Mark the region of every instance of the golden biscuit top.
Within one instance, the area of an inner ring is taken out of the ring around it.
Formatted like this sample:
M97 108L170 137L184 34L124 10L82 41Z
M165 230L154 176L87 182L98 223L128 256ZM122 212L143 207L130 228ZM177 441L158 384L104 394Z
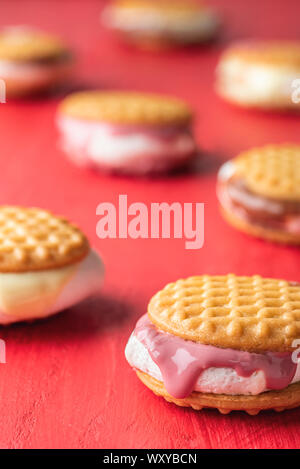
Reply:
M24 272L51 269L61 267L81 261L89 253L89 244L83 233L75 226L69 223L66 219L55 216L49 212L38 208L26 208L11 206L0 206L0 272Z
M201 11L204 7L201 3L191 0L126 0L115 0L113 3L113 7L119 9L130 10L132 9L137 10L149 12L158 12L164 15L170 16L179 15L189 15L197 13Z
M270 198L296 201L300 201L300 146L293 144L282 144L278 145L270 145L260 148L255 148L243 153L233 160L235 170L235 174L242 178L247 188L257 194Z
M148 311L149 318L159 329L187 340L224 348L229 348L254 352L275 351L279 352L292 350L293 339L300 339L300 284L274 279L263 278L258 275L251 277L240 277L233 274L222 276L212 276L206 275L187 278L169 284L152 298L149 304Z
M192 112L188 105L179 99L157 95L134 92L111 91L113 92L97 91L86 91L72 94L63 101L60 106L60 111L64 114L76 118L101 121L118 124L164 125L173 124L188 124L192 118Z
M275 65L285 67L300 67L300 41L292 41L284 40L280 41L270 40L250 40L248 41L244 41L238 42L228 47L223 54L222 59L224 60L237 59L246 63L252 64L271 65Z
M63 43L57 38L35 30L19 26L21 27L9 27L5 28L0 31L0 59L4 60L23 61L32 61L44 59L51 59L59 57L66 54L68 52Z

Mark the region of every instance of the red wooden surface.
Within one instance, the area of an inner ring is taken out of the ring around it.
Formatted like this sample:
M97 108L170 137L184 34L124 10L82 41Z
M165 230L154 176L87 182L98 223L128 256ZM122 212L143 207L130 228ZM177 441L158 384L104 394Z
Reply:
M203 171L152 180L144 180L101 175L79 170L68 163L57 149L54 119L59 97L0 104L0 203L38 205L68 216L83 228L98 251L102 253L106 266L106 278L102 297L41 322L0 329L0 337L7 341L7 364L0 366L0 448L300 448L299 420L300 409L279 414L267 413L252 417L239 413L223 416L215 411L196 412L177 408L156 397L140 383L124 359L124 346L137 318L144 313L150 296L170 281L193 274L215 273L260 274L300 281L299 249L268 244L243 235L228 227L220 217L215 196L216 169L222 161L251 146L272 142L299 141L299 117L294 115L273 115L236 109L220 101L213 92L214 70L220 51L229 39L241 37L298 37L300 6L298 0L267 0L262 1L214 0L224 17L223 40L213 46L167 53L159 55L139 52L121 46L99 27L98 17L103 2L92 0L1 1L0 24L29 24L62 34L80 54L76 81L105 88L113 87L172 93L189 101L197 111L196 131L199 143L207 154ZM99 240L96 236L96 206L103 201L117 202L118 194L128 194L129 202L205 202L205 247L198 251L186 251L182 240Z

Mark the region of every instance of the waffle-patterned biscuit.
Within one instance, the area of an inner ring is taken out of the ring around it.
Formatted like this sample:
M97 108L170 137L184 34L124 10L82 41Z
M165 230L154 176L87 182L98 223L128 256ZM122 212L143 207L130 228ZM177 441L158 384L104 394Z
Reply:
M2 206L0 209L0 272L17 272L36 271L61 267L78 262L84 258L89 252L89 244L83 233L75 226L69 223L66 219L55 216L49 212L38 208L28 208L9 206Z
M104 24L114 30L127 42L145 50L157 51L169 49L178 45L185 46L211 40L216 34L219 23L218 17L213 10L204 3L194 0L164 0L160 1L152 0L116 0L104 10Z
M242 41L231 46L225 51L222 58L223 60L232 59L237 59L248 64L272 65L295 68L300 67L300 41L284 41L263 40L259 41Z
M263 196L277 199L296 200L300 200L300 146L293 144L283 144L279 145L270 145L260 148L255 148L245 152L233 160L236 174L242 177L247 187L254 192Z
M57 38L38 31L20 27L10 27L3 29L0 33L0 60L25 61L33 61L43 59L51 59L65 55L67 51L63 43Z
M158 11L165 15L178 15L180 16L188 14L189 15L193 15L205 7L201 3L190 0L160 0L159 2L154 0L115 0L113 3L114 6L118 8L129 9L136 9L149 11Z
M195 392L183 399L177 399L171 396L166 390L162 382L155 379L149 375L140 371L136 371L137 375L141 381L157 395L161 396L167 401L182 407L191 407L196 410L201 410L204 408L217 408L221 414L227 414L234 410L240 410L245 411L250 415L256 415L262 410L274 410L278 412L289 409L295 408L300 405L300 383L291 384L285 389L278 391L270 391L257 395L230 395L206 393Z
M185 339L219 347L251 351L255 352L270 351L280 352L292 350L292 341L300 337L300 284L293 283L283 280L263 278L258 275L251 277L240 277L233 274L222 276L213 276L205 275L182 279L168 285L154 296L149 303L148 312L150 319L159 329Z
M188 105L178 99L163 96L133 92L122 92L89 91L75 93L67 97L62 103L59 110L64 114L76 118L101 121L118 124L172 125L181 125L188 124L192 118L192 112Z

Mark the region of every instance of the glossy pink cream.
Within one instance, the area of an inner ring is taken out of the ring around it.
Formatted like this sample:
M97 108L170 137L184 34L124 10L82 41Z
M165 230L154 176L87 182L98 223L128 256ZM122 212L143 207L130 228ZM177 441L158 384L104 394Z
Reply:
M146 348L152 359L160 369L165 387L169 394L176 398L184 398L191 394L201 373L209 368L233 368L240 377L250 377L255 371L262 371L265 376L267 390L278 390L286 388L292 381L297 369L297 364L293 363L291 353L281 353L267 352L259 354L230 349L225 349L193 342L158 330L145 314L137 323L134 333L136 337Z

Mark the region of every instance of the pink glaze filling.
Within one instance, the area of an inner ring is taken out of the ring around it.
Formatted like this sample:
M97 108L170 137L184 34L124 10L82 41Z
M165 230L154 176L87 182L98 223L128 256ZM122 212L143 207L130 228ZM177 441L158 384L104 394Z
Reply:
M201 373L210 368L233 368L240 377L250 377L254 372L261 371L265 374L266 385L268 390L278 390L286 388L292 382L297 370L297 364L293 363L291 353L281 353L267 352L260 354L237 350L220 348L185 340L181 338L158 330L145 314L137 323L134 333L136 337L146 348L152 359L160 369L165 387L169 394L176 398L182 399L191 394Z

